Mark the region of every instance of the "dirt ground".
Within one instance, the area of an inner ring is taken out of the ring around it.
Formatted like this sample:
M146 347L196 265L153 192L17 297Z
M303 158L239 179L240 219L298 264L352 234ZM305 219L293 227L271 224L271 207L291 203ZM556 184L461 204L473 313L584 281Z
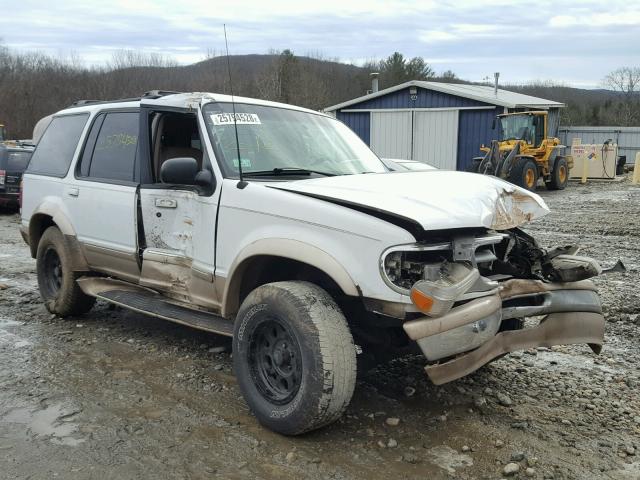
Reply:
M395 361L361 377L348 413L337 424L299 438L285 438L259 427L240 395L232 371L228 340L98 303L89 315L66 320L52 318L41 304L36 286L35 263L18 233L19 215L0 214L0 478L13 479L257 479L444 479L498 479L517 469L509 478L594 479L640 479L640 293L640 187L627 183L571 185L564 192L540 192L554 212L526 228L546 246L579 242L584 252L609 267L620 257L630 271L597 278L607 317L606 346L598 357L586 346L539 349L509 355L464 379L436 388L424 377L422 358L412 357Z

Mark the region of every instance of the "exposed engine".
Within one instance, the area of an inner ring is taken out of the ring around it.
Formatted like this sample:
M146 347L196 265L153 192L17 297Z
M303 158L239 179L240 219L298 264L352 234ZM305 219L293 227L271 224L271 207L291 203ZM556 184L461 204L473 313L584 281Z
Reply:
M432 280L445 275L450 262L462 263L477 268L482 276L489 279L504 280L509 278L536 279L546 282L573 282L593 277L602 273L602 269L597 262L592 259L575 255L579 248L573 245L552 248L548 250L540 247L534 238L518 228L498 232L488 231L483 234L470 234L454 236L452 241L433 243L420 243L407 250L400 247L396 250L388 252L383 261L386 279L400 291L408 291L418 280ZM625 267L620 263L614 267L615 271L622 271Z

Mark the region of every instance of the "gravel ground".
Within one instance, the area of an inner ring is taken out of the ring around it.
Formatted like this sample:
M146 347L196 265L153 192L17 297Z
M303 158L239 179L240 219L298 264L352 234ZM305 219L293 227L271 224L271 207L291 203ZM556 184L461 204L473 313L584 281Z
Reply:
M620 257L630 271L596 278L607 314L606 343L601 356L593 355L587 346L532 350L506 356L464 379L440 387L432 386L423 373L423 360L417 357L403 358L368 373L359 380L353 402L342 420L328 428L297 438L284 438L259 427L238 392L225 339L98 303L89 315L66 320L52 318L41 304L36 286L35 265L18 233L18 215L0 214L0 466L0 477L10 479L180 479L223 478L442 479L552 478L557 479L640 479L640 388L639 360L640 300L637 287L640 274L640 188L628 183L573 185L563 192L540 192L554 212L526 229L547 246L580 242L584 252L609 267Z

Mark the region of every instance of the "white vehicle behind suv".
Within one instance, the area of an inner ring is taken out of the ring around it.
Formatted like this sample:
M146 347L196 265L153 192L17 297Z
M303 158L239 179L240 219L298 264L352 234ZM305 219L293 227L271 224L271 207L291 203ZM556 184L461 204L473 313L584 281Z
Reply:
M548 212L542 198L494 177L442 170L391 172L347 126L326 115L297 107L257 100L204 93L151 92L138 99L109 102L79 102L55 114L40 140L23 180L22 233L36 259L40 292L48 310L62 317L87 312L97 299L196 328L233 337L233 361L240 389L259 422L278 432L295 435L333 422L345 411L355 387L357 352L366 356L416 350L426 356L428 376L439 384L467 375L494 358L517 349L564 343L587 343L598 352L603 342L604 321L597 292L588 278L602 271L593 260L575 256L573 247L545 250L517 227ZM524 329L524 317L543 319Z

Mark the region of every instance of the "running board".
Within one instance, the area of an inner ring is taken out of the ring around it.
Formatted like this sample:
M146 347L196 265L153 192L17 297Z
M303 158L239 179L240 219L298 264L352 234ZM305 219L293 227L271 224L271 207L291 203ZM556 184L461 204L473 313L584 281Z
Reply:
M212 333L228 336L233 336L233 326L232 322L214 314L181 306L170 302L164 297L153 290L113 279L98 277L85 277L77 280L78 284L85 294L98 298L119 306L144 314Z

